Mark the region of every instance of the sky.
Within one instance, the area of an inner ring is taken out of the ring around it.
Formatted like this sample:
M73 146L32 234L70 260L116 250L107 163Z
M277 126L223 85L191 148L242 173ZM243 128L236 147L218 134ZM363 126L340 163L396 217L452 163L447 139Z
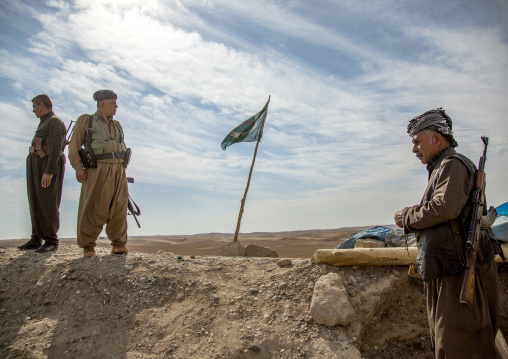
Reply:
M133 0L17 1L0 0L0 198L0 239L29 238L31 229L26 190L25 166L28 149L39 121L32 112L31 98L42 92L51 97L54 111L67 125L84 113L95 113L94 91L108 88L118 93L118 109L115 117L124 127L126 145L134 152L126 174L136 180L129 185L130 194L141 209L140 230L129 215L129 235L180 235L215 232L234 233L255 146L254 142L234 144L224 152L219 144L234 127L261 110L271 95L263 137L260 143L241 224L240 233L322 229L393 224L393 213L407 206L418 204L426 186L427 171L413 153L406 127L410 119L428 110L443 107L453 120L453 131L461 152L477 163L483 151L482 134L490 137L486 167L488 205L497 206L507 201L508 75L508 2L501 0L388 0L384 1L236 0ZM71 166L67 162L61 206L60 238L75 238L80 185Z

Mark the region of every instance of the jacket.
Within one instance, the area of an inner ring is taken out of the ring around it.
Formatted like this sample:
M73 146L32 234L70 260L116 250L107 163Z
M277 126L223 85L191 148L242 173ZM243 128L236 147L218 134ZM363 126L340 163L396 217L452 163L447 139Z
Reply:
M464 245L467 239L471 214L471 198L476 168L470 159L456 152L452 146L440 154L434 165L428 168L429 172L429 181L420 204L409 208L404 212L403 221L406 232L414 232L418 242L418 253L415 265L423 280L427 282L438 278L463 272L465 268ZM481 231L480 246L485 261L492 260L495 254L490 241L490 231Z

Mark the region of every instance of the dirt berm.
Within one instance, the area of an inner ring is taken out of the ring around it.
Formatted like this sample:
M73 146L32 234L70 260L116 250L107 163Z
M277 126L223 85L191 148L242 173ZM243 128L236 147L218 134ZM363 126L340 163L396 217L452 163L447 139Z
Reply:
M12 248L0 248L0 358L268 358L431 358L424 297L420 286L408 281L406 266L359 266L339 267L312 264L309 259L292 259L292 265L280 267L277 258L242 258L211 256L181 256L161 251L152 254L132 252L127 255L111 255L108 248L99 248L97 257L84 258L76 245L61 245L57 253L37 255L33 251L22 252ZM319 276L335 271L342 276L356 314L352 322L346 326L328 327L316 324L308 314L315 283ZM501 329L508 334L508 266L500 266Z

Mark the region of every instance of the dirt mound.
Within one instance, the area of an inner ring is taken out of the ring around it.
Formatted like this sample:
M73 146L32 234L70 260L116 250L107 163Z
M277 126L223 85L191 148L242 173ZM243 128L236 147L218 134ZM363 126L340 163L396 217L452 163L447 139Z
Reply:
M308 259L292 259L292 266L280 267L277 258L231 258L215 256L181 256L161 251L152 254L131 252L127 255L111 255L108 248L98 248L98 256L84 259L78 246L61 245L57 253L37 255L33 251L21 252L13 248L0 248L0 357L5 358L344 358L431 358L423 293L420 287L408 281L405 267L392 266L336 267L312 264ZM315 281L327 272L338 272L343 278L356 314L354 320L347 326L328 327L314 323L308 313ZM502 323L507 323L507 270L501 267Z

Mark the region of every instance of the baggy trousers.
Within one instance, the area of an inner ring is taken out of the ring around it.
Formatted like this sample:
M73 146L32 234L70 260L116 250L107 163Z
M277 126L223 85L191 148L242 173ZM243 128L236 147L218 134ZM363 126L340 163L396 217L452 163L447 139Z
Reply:
M79 247L95 247L97 238L106 224L105 232L113 244L125 244L127 241L127 221L128 191L127 179L124 167L121 163L111 163L99 162L96 168L88 169L86 181L82 185L79 203L77 226L77 242Z
M65 166L63 154L58 160L58 172L53 175L50 186L46 188L42 187L41 182L46 166L48 158L47 156L41 159L38 155L28 155L26 165L27 191L32 227L31 242L38 243L44 240L49 244L58 245L58 239L57 234L60 224L59 208L61 200Z
M427 310L430 328L431 339L435 352L435 359L496 359L495 340L498 327L498 315L499 307L497 266L493 260L488 262L477 265L475 275L475 292L472 309L469 309L459 302L460 294L464 273L449 276L426 283L427 301Z

